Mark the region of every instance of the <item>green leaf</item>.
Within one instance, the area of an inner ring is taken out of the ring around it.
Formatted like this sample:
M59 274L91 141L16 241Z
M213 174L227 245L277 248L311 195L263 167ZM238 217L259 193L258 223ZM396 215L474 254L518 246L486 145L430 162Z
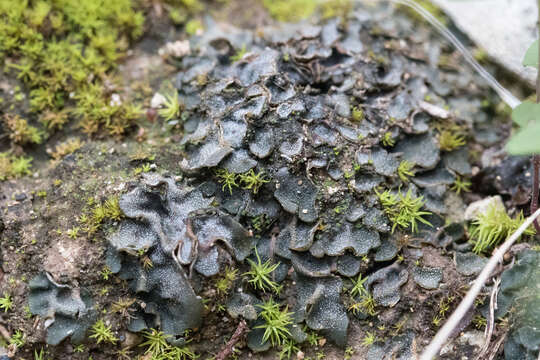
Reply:
M529 101L525 101L512 110L512 117L513 121L521 127L524 127L533 122L538 121L540 122L540 104Z
M537 67L538 69L539 59L539 40L535 40L531 45L527 51L523 60L523 65L526 66L530 66Z
M506 146L506 150L513 155L523 155L540 154L540 122L536 122L523 128L512 136Z

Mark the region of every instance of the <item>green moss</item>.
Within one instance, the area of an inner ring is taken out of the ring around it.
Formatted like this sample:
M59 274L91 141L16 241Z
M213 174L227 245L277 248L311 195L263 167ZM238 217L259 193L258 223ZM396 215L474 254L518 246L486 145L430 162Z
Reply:
M402 229L410 229L414 234L418 229L417 221L428 225L432 225L422 217L431 214L430 212L420 210L424 204L422 196L418 197L413 196L410 188L405 195L400 191L396 194L387 190L381 193L376 190L377 195L385 212L392 223L392 233L398 226Z
M353 8L353 4L352 0L324 0L321 5L321 15L323 19L338 17L343 18L341 19L346 19L348 15L352 12Z
M84 143L78 138L72 138L56 145L55 149L50 154L54 160L60 160L65 156L74 152L81 148Z
M439 144L439 148L443 151L452 151L466 144L465 136L457 131L448 130L444 130L440 132L438 138Z
M0 155L0 182L7 179L18 178L27 175L32 174L30 170L32 159L31 157L23 157L25 156L18 157L6 152L2 152Z
M524 217L521 211L515 218L511 218L503 208L496 206L491 206L484 213L480 214L476 220L474 220L469 228L470 241L474 244L473 252L479 254L487 252L509 236L519 228L524 221ZM524 235L535 235L534 227L530 227L525 230Z
M472 184L469 180L468 180L459 176L457 176L456 179L451 187L451 189L459 195L462 191L465 192L471 192L470 188Z
M292 335L289 330L289 326L292 325L292 313L287 311L289 310L286 306L282 311L279 304L274 302L272 298L260 305L256 305L262 310L259 315L264 321L264 323L255 327L257 329L259 328L264 330L263 338L263 342L270 341L273 346L285 344L286 340Z
M145 341L138 346L142 347L146 347L145 353L151 357L144 357L146 358L160 360L186 360L199 358L199 356L192 351L189 347L185 346L181 347L171 346L167 341L171 336L155 329L151 329L143 332L143 334Z
M26 335L20 330L16 330L14 334L12 335L10 340L9 342L17 348L23 347L26 342Z
M102 129L113 135L122 134L134 121L132 105L127 102L119 104L111 104L111 91L104 88L104 80L109 82L118 61L124 54L130 41L141 35L144 18L142 12L135 11L133 0L82 0L78 1L64 0L18 1L0 0L0 57L24 84L29 92L30 103L32 111L38 114L40 121L50 130L62 127L68 120L67 113L73 114L81 120L81 127L89 133L95 133Z
M361 343L363 346L368 347L375 343L376 339L377 341L375 334L372 332L366 331L365 335L362 340Z
M266 292L266 290L270 290L279 294L280 288L277 283L272 280L271 274L276 270L279 265L279 263L272 264L270 260L269 260L264 263L262 263L259 255L255 247L256 262L250 259L246 259L250 265L250 270L242 275L249 277L248 282L253 285L254 288Z
M119 200L118 196L110 196L103 204L99 203L96 203L94 198L89 198L87 202L87 207L84 209L79 221L83 226L83 230L89 234L93 234L99 230L102 224L106 219L115 220L119 220L123 217L123 213L119 205Z
M296 342L292 339L287 339L289 340L285 340L281 347L280 351L278 355L279 356L279 360L288 359L289 359L300 351L300 348L298 347Z
M245 44L241 48L236 51L235 55L231 56L230 59L231 62L236 62L242 59L243 57L247 52Z
M256 195L261 186L270 181L269 179L265 178L265 172L260 171L256 174L252 168L247 173L239 174L239 178L241 183L246 190L251 190Z
M12 115L6 114L4 118L4 122L9 132L9 136L11 140L15 143L20 145L33 144L40 144L43 139L43 132L36 128L37 127L30 126L26 120L17 115Z
M158 114L162 117L167 121L180 116L181 109L180 104L178 99L178 95L176 91L174 91L165 95L165 101L162 108L158 110Z
M227 267L224 272L223 277L220 277L216 282L216 289L218 294L221 294L226 295L231 289L237 277L238 273L238 269L234 269L230 267Z
M100 344L101 342L115 344L118 340L114 335L110 325L106 325L104 321L100 319L92 326L90 332L92 333L89 337L96 340L97 344Z
M364 118L364 113L361 107L359 106L355 106L351 108L352 116L352 120L356 122L361 122Z
M403 182L408 182L409 178L415 175L415 173L413 169L415 165L415 164L406 160L402 160L404 161L401 161L398 167L398 175Z
M385 132L381 140L383 146L388 147L392 147L395 145L395 141L392 136L392 133L390 132Z
M279 21L292 22L308 18L310 16L314 13L317 8L317 1L311 0L262 0L263 5L269 12L272 17Z
M13 302L10 295L6 293L4 293L4 296L0 298L0 310L3 310L4 313L12 309L13 305Z
M196 19L195 19L187 22L185 26L186 33L190 35L194 35L203 30L203 26L200 20Z
M232 194L232 191L233 187L238 187L238 184L236 183L237 175L228 171L229 170L223 169L217 169L215 173L219 183L223 184L222 186L222 190L223 192L226 188L228 189L230 194Z

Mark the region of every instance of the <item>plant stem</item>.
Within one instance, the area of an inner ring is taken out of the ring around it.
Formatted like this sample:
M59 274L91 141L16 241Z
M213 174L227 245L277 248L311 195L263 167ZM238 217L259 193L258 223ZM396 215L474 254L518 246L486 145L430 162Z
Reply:
M540 160L540 155L534 155L532 160L533 164L533 172L534 172L533 176L531 196L531 204L530 209L533 214L538 208L539 184ZM540 233L540 226L537 219L534 222L534 226L537 233Z
M533 176L531 196L531 214L535 212L538 208L539 184L540 160L540 155L534 155L532 159L534 175ZM536 93L537 95L537 103L540 103L540 61L537 65ZM540 37L540 0L538 0L538 4L537 8L538 12L538 18L537 25L539 33L539 39ZM540 226L537 220L535 218L534 225L535 229L537 233L540 233ZM540 40L539 42L539 55L540 53Z

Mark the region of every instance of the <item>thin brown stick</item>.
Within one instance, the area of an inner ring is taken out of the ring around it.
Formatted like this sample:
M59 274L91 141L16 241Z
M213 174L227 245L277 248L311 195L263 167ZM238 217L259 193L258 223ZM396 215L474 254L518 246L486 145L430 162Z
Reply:
M539 184L540 162L540 155L534 155L532 159L533 167L533 176L531 194L531 203L530 208L531 214L538 209ZM537 219L533 223L537 233L540 233L540 226Z
M0 334L5 340L9 342L11 340L11 336L9 332L4 326L0 324Z
M484 358L489 349L494 328L495 320L495 316L494 314L497 307L497 296L500 282L500 278L496 278L493 287L490 298L489 315L485 331L485 340L478 358Z
M540 155L534 155L532 159L533 167L533 176L531 196L531 213L534 213L538 207L539 185L540 159ZM540 103L540 60L537 66L536 93L537 97L537 103ZM537 23L539 34L539 40L540 38L540 0L538 0L538 19ZM540 233L540 225L536 219L533 223L537 233ZM540 53L540 40L539 42L539 55Z
M224 360L228 357L233 354L234 350L234 346L239 342L248 329L247 323L243 320L241 320L237 327L237 328L231 338L226 344L222 350L216 355L215 360Z

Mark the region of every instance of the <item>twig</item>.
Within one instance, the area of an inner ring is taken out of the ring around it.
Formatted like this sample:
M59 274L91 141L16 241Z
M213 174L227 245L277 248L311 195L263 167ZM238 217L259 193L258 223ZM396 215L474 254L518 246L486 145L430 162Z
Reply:
M225 347L219 352L215 358L215 360L225 360L228 356L232 355L234 351L234 347L243 336L248 329L247 324L245 320L241 320L236 329L230 340L226 343Z
M513 244L533 222L540 214L540 208L530 215L522 224L494 253L480 274L467 294L445 324L437 333L428 346L424 350L419 360L431 360L438 355L440 349L448 339L450 335L473 304L475 299L494 269L502 260L504 255Z
M495 343L491 350L489 357L488 356L487 360L493 360L497 354L501 345L504 341L506 338L506 333L507 335L506 331L504 334L500 336L500 337Z
M540 155L534 155L532 159L534 175L533 176L531 196L531 214L538 209L539 183L540 161ZM537 67L538 72L536 82L537 103L540 103L540 63ZM538 0L538 19L537 23L539 31L540 33L540 5L540 0ZM540 233L540 226L537 220L534 220L534 226L537 233ZM539 42L539 52L540 50L540 40ZM540 39L540 34L539 32L539 37Z
M491 339L493 332L495 320L495 316L494 313L497 306L497 297L499 285L501 280L498 277L494 282L493 288L491 293L489 311L489 316L488 321L486 325L485 336L485 340L478 358L484 358L485 354L488 352L490 343L491 343Z
M0 323L0 334L5 340L9 342L11 339L11 335L10 335L8 330L2 325Z
M539 184L540 160L540 155L534 155L532 159L533 167L533 177L531 193L531 203L530 208L531 214L538 209ZM537 233L540 233L540 226L537 220L534 220L534 226Z

